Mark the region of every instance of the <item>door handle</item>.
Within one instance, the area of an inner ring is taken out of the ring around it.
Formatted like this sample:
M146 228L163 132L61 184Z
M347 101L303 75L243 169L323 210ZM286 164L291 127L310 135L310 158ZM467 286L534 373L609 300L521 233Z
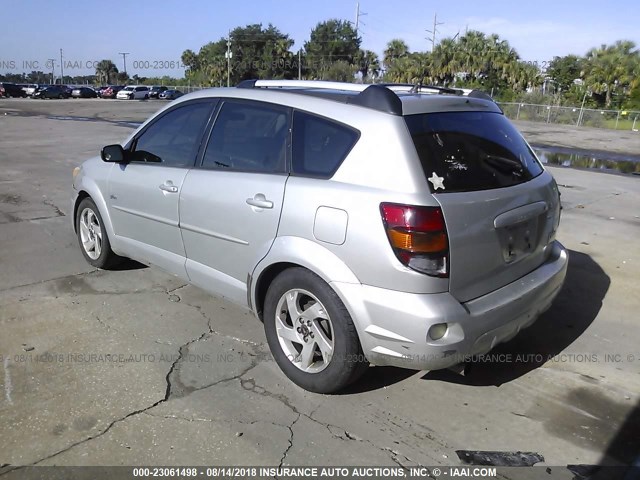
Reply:
M173 184L170 180L159 186L160 190L171 193L177 193L178 191L178 187L173 185Z
M273 202L266 199L265 195L261 193L257 193L253 198L247 198L246 201L247 204L258 208L269 209L273 208Z

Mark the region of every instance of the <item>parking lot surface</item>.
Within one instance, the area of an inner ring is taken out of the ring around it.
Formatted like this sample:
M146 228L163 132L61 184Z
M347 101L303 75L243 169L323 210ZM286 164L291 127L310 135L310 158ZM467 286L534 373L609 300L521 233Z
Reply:
M640 349L638 345L640 261L640 177L551 168L560 186L564 210L558 238L571 252L567 282L553 306L531 327L474 364L464 377L450 371L418 372L372 366L361 382L340 395L324 396L303 391L287 380L270 357L261 324L249 313L159 271L131 262L115 272L94 270L82 258L70 219L71 170L85 158L98 154L100 146L123 140L137 124L166 103L162 101L46 100L0 100L0 361L0 472L11 478L14 465L460 465L456 450L520 451L540 453L556 478L572 478L565 465L629 463L638 456L640 421Z

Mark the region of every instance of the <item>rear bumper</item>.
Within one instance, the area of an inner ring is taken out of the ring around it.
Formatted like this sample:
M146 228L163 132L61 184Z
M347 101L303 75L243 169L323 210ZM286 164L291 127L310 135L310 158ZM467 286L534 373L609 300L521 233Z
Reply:
M568 264L568 253L558 241L548 246L551 252L547 261L535 270L516 281L477 299L461 304L450 293L428 294L414 294L389 290L363 285L335 282L331 284L338 293L354 318L364 352L370 362L376 365L389 365L418 370L432 370L445 368L469 360L471 356L484 354L497 345L512 338L522 329L530 325L549 307L561 288L565 278ZM427 333L431 325L444 323L448 326L445 336L437 340L429 339Z

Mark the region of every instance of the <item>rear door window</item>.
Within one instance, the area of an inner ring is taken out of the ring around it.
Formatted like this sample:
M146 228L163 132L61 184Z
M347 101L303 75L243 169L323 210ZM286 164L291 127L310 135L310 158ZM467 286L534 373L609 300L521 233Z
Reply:
M438 182L429 182L434 193L484 190L512 186L525 182L539 175L544 170L535 155L517 130L502 114L489 112L448 112L410 115L404 117L427 178L440 177L443 188L435 188Z
M284 173L286 169L287 143L289 131L289 109L271 104L255 102L238 102L226 100L222 106L215 122L202 162L202 167L233 171L243 171L269 173Z
M330 178L336 171L353 147L359 138L359 131L333 121L303 112L296 111L294 115L293 128L293 149L292 170L293 174L323 178Z

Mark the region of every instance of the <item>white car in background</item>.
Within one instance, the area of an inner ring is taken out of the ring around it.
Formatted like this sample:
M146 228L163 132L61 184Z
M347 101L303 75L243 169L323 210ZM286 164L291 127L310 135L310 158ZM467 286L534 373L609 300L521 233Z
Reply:
M118 92L116 96L117 99L149 99L149 87L145 86L128 86Z
M38 85L36 84L30 84L26 87L23 87L23 89L27 95L28 96L32 96L34 92L38 89Z

